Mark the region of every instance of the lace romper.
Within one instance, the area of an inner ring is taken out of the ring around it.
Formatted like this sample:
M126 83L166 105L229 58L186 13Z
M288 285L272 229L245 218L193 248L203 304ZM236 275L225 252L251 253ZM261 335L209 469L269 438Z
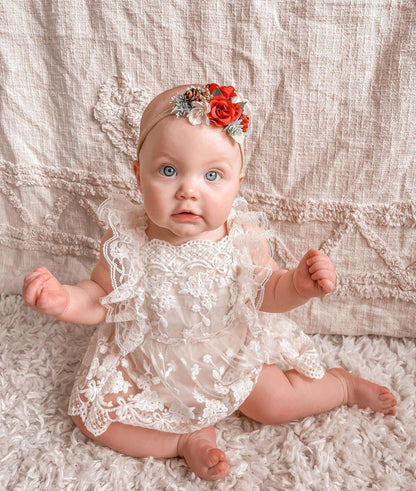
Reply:
M285 362L310 378L322 378L324 371L311 340L283 315L259 312L263 290L271 274L270 259L265 230L267 223L262 213L248 211L247 204L241 197L235 200L227 224L228 234L218 242L198 239L176 246L157 239L149 240L145 234L146 216L142 205L137 205L120 196L113 196L102 204L99 210L100 218L109 224L114 234L103 246L103 252L110 266L113 291L100 300L108 310L106 322L96 329L77 375L69 403L69 415L80 415L87 429L96 436L104 432L113 421L174 433L188 433L215 423L237 410L253 389L263 364Z

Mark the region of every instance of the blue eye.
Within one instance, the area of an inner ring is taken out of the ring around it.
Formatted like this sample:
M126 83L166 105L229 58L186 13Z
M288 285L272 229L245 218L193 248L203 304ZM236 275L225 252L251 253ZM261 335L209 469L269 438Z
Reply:
M161 169L160 173L165 176L167 177L171 177L176 175L176 171L173 167L169 165L166 165Z
M207 180L212 182L220 180L221 178L218 172L216 171L208 171L205 176Z

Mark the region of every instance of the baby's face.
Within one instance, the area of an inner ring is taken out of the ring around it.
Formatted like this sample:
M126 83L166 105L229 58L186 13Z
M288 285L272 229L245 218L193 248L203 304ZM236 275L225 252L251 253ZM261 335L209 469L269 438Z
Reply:
M140 151L137 175L148 219L147 233L149 238L158 238L174 244L179 244L189 240L201 238L219 241L226 233L225 223L244 176L241 167L241 155L238 144L234 143L228 135L220 129L202 125L192 126L186 118L167 117L161 121L150 131Z

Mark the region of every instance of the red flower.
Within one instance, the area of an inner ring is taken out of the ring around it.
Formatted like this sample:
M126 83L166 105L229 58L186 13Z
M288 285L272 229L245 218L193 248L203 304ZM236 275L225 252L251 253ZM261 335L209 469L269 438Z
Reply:
M220 85L212 83L211 84L207 84L206 86L210 92L212 95L216 88L219 88L219 86Z
M215 90L215 89L219 89L224 97L229 98L234 97L237 95L235 91L235 88L231 86L220 86L217 84L207 84L206 86L209 90L212 95Z
M224 97L225 97L229 98L234 97L237 95L235 91L234 87L230 86L220 86L219 88Z
M209 102L211 107L211 111L207 115L211 123L218 127L222 127L228 125L234 121L240 118L242 112L240 106L231 102L227 97L221 96L214 96Z
M246 132L248 128L249 124L249 118L248 116L244 116L241 122L241 124L243 127L243 132Z

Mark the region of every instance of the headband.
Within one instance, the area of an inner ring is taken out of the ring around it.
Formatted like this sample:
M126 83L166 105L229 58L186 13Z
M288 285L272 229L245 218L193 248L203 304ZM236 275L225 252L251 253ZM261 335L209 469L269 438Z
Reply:
M144 128L141 128L137 152L138 155L146 137L154 126L163 119L169 116L186 117L192 125L198 125L202 124L215 126L223 129L232 139L238 143L241 154L243 165L244 163L244 156L243 143L248 130L251 111L249 102L231 86L220 86L216 84L208 84L201 87L190 86L184 92L171 97L168 107L164 109L148 122Z

